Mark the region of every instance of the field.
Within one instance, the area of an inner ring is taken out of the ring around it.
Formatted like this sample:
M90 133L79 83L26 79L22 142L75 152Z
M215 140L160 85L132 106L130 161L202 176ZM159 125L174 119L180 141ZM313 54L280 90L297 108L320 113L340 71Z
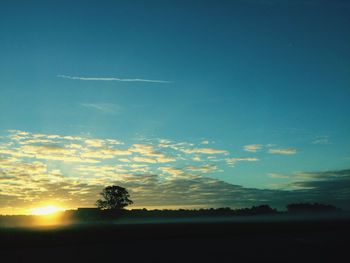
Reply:
M76 224L58 227L51 226L32 228L0 228L0 244L1 262L132 262L242 262L246 261L267 262L339 262L342 257L347 257L350 241L350 221L346 219L337 219L333 220L303 220L263 221L255 220L251 221L193 222L183 222L116 224L111 222Z

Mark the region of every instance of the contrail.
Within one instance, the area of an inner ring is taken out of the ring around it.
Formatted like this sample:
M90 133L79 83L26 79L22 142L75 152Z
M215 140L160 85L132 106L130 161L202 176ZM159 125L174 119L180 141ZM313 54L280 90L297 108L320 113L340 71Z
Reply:
M75 76L61 75L57 75L57 77L74 80L96 81L111 81L130 82L142 82L161 83L172 83L172 81L158 80L142 79L136 78L132 79L126 78L105 77L81 77Z

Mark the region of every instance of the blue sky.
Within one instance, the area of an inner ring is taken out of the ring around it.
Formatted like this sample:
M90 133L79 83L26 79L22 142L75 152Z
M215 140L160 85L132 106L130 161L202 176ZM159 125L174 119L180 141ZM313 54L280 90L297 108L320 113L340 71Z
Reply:
M47 138L54 135L80 137L78 145L89 139L113 139L123 142L119 146L102 143L99 149L135 149L134 144L143 144L153 147L145 157L157 158L150 151L159 152L177 161L152 164L132 159L133 164L150 165L144 176L155 175L162 176L162 167L186 170L184 176L216 180L248 189L293 191L292 183L308 180L299 176L304 173L317 173L326 175L330 171L340 172L350 168L350 124L349 119L350 75L350 4L345 1L248 1L2 1L0 13L0 103L1 157L3 178L17 174L7 163L29 165L38 162L45 166L48 174L58 169L64 178L75 177L78 168L71 160L43 157L40 147L69 147L66 141L29 141L35 138ZM7 191L0 194L6 202L2 211L14 211L7 200L13 200L11 180L1 181ZM62 204L71 207L91 204L77 195L75 201ZM120 165L120 159L104 159L97 165ZM153 206L152 202L138 197L140 206ZM190 204L168 202L164 206L198 205L202 202ZM193 150L202 148L223 152L210 154ZM25 197L15 197L23 207L29 207ZM159 140L168 140L168 147L159 148ZM27 193L40 203L45 197ZM13 138L22 133L24 144ZM9 150L16 151L19 159L8 161L17 155ZM183 143L180 150L174 148L177 143ZM87 174L84 183L92 185ZM90 201L97 190L91 190ZM63 193L58 193L55 201L59 200ZM225 201L230 207L236 204ZM28 145L38 147L29 150ZM104 181L94 185L103 186ZM322 197L331 193L323 192Z

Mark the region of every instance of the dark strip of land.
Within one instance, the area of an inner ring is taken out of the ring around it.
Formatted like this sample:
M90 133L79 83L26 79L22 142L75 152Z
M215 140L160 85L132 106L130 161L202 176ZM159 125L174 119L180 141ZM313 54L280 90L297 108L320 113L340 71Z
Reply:
M27 262L33 259L37 261L56 262L78 262L82 260L100 262L106 258L115 262L242 262L246 261L313 262L337 262L341 257L346 256L350 240L350 220L346 219L336 220L279 221L259 222L253 222L180 223L128 224L98 223L76 224L64 227L20 228L0 228L0 245L1 259L7 259L3 262Z

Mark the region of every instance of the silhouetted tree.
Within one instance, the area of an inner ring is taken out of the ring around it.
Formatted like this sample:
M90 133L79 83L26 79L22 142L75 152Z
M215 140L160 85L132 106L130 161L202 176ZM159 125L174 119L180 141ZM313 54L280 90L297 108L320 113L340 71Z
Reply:
M133 201L129 199L130 196L128 192L125 188L118 186L114 185L112 186L108 186L105 188L103 190L100 194L103 198L96 201L97 208L98 207L102 209L121 209L133 203Z

